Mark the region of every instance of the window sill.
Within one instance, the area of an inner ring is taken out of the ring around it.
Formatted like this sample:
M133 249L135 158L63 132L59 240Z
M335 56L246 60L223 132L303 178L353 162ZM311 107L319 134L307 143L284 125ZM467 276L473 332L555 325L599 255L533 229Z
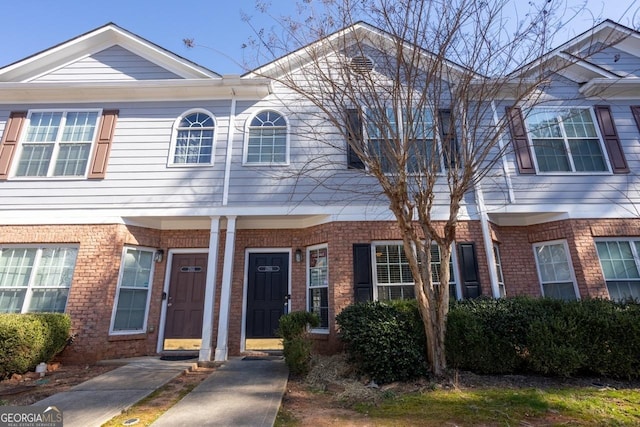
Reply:
M139 332L134 332L132 333L124 333L115 335L114 336L112 332L108 337L108 342L127 341L147 339L147 333Z

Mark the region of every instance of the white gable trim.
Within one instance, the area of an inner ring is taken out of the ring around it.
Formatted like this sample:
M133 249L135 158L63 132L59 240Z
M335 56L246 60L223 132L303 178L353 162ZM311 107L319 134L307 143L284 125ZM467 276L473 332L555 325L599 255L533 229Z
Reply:
M211 79L220 78L218 74L170 52L148 41L113 24L108 24L104 26L0 69L0 82L27 82L38 76L87 56L94 54L114 45L118 45L147 60L185 79Z

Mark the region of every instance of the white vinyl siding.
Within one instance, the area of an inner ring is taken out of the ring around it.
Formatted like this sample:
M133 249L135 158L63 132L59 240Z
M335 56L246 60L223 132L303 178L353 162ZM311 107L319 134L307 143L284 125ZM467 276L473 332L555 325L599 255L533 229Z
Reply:
M116 300L115 300L111 331L115 333L126 333L145 332L150 293L153 274L153 265L154 249L125 247L122 258Z
M28 122L22 140L20 154L15 170L15 177L84 177L86 173L94 139L99 117L99 111L30 111Z
M308 311L315 313L319 316L320 324L317 329L327 331L329 327L328 287L329 289L328 272L328 249L326 245L307 248L307 268L308 298Z
M6 247L0 249L0 313L54 312L65 312L66 305L75 267L78 249L69 247Z
M566 241L555 241L553 242L547 242L534 245L534 250L537 268L543 296L548 297L566 300L574 300L578 298L575 278Z
M640 240L612 240L610 241L597 241L596 245L599 258L611 300L624 300L629 298L640 299Z
M534 108L526 114L525 121L535 157L538 172L583 172L587 173L600 172L608 172L609 168L605 156L605 152L597 130L596 120L591 109L587 108Z

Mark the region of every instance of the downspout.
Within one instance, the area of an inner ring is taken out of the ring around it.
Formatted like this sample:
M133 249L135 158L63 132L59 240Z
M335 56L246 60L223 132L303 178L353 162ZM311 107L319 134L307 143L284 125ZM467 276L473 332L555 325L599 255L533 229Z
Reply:
M223 185L223 191L222 206L227 206L229 193L231 165L232 161L233 142L235 127L236 101L236 97L232 96L229 116L229 120L227 140L227 149L225 163L225 171Z

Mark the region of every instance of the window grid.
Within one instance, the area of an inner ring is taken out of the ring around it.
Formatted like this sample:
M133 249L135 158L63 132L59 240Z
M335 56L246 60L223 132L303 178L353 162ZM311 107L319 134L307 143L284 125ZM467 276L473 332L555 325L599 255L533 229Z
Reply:
M123 253L120 276L118 286L117 297L115 302L111 330L116 333L127 333L143 331L146 325L146 318L149 302L149 298L152 279L154 250L148 249L126 247Z
M77 248L54 248L50 247L38 248L0 248L0 312L24 313L29 312L64 312L73 276L77 255Z
M178 126L176 136L175 149L173 161L174 164L213 164L213 153L215 129L215 123L213 117L208 114L201 112L197 112L189 114L182 118Z
M605 158L604 153L591 110L587 108L534 108L527 114L526 123L533 147L538 170L542 172L605 172L609 171Z
M385 108L384 113L371 111L366 116L366 131L369 148L380 160L383 173L394 173L394 165L393 156L388 147L393 140L408 141L407 159L406 168L408 173L418 173L429 168L435 150L433 132L434 120L431 111L427 109L400 110L401 117L399 125L393 108ZM441 165L438 165L438 170L441 170Z
M534 246L534 252L543 296L548 297L567 300L573 300L577 299L577 295L575 287L575 281L572 268L570 264L570 258L567 247L565 242L549 242L535 245Z
M404 249L402 244L388 243L390 244L378 244L374 245L375 255L375 282L378 296L378 300L407 299L415 298L414 281ZM431 245L431 256L432 278L434 284L439 284L440 252L437 244ZM450 292L454 299L456 296L456 284L453 265L453 255L450 262Z
M48 177L85 176L98 121L98 111L35 111L30 114L29 122L22 145L15 176L24 177Z
M628 298L640 299L640 240L614 240L612 241L597 241L596 246L602 269L609 293L611 299L618 300L624 300Z
M249 127L245 162L248 164L287 164L287 124L283 115L271 110L267 110L259 113L251 120Z
M328 288L328 250L326 246L307 249L308 275L308 310L318 315L320 319L320 324L318 329L328 329L329 325Z

